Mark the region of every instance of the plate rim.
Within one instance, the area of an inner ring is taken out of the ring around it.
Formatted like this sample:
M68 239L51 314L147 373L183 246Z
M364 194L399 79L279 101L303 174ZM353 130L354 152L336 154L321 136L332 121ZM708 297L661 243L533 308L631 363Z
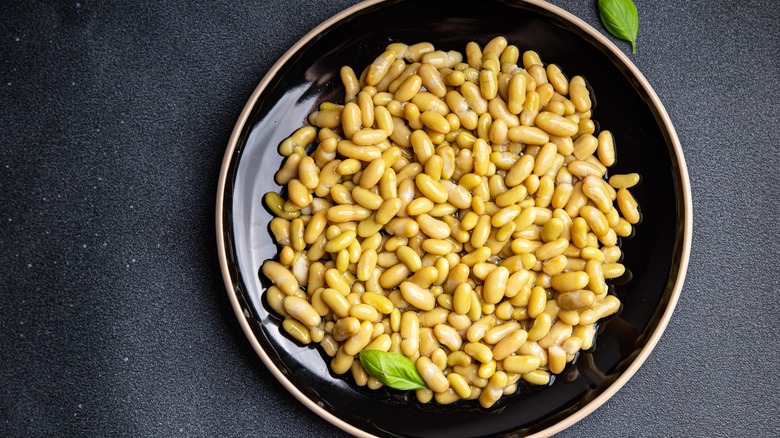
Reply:
M623 51L602 33L580 18L557 6L541 0L510 0L515 4L529 4L546 10L576 26L600 43L628 69L647 94L669 135L678 170L682 191L683 219L681 258L677 270L677 276L668 302L655 330L630 365L598 396L567 417L540 431L528 436L532 438L546 437L565 430L588 416L616 394L633 376L644 363L654 349L666 329L681 294L688 267L692 242L692 196L687 166L679 139L667 111L649 82ZM225 192L234 156L243 130L260 96L277 73L299 50L325 30L356 12L381 3L394 3L394 0L365 0L331 16L308 32L289 48L271 67L249 97L235 124L224 153L217 186L216 219L217 246L220 268L227 293L242 330L257 354L275 378L301 403L320 417L342 430L357 437L376 437L371 434L341 419L329 412L302 393L274 364L255 336L242 307L231 274L227 256L228 248L225 238Z

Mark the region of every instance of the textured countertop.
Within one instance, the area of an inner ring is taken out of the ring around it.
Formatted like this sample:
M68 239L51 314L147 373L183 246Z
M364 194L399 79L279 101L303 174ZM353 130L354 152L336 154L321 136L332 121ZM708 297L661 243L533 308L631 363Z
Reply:
M338 437L346 435L306 409L277 382L251 349L228 303L218 264L214 228L216 182L227 140L246 99L275 60L314 26L356 2L348 0L184 1L3 1L0 5L0 344L0 436L237 436ZM780 196L780 130L780 7L772 0L667 2L638 0L640 27L637 54L630 57L653 86L674 122L687 160L693 195L693 245L685 287L668 328L646 363L611 400L559 436L776 436L780 434L778 354ZM595 1L552 1L601 30ZM617 42L628 53L628 43Z

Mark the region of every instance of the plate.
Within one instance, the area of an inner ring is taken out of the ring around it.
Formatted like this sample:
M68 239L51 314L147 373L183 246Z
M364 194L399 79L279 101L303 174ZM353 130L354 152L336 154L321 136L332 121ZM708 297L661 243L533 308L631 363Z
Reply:
M458 0L393 0L363 2L327 20L300 40L268 72L249 99L230 138L219 178L216 221L220 262L228 294L242 328L260 358L282 385L307 407L341 429L358 436L442 436L453 437L549 435L572 425L602 404L630 378L649 355L668 322L681 291L689 256L691 237L691 203L689 182L682 151L670 119L652 88L628 58L597 30L561 9L539 1L486 1L479 4ZM446 406L417 403L413 394L385 389L373 391L355 386L349 377L332 376L320 351L313 346L301 347L288 337L262 297L267 284L260 280L259 267L278 252L267 230L271 217L260 204L264 192L280 190L272 179L281 162L276 146L303 123L321 101L341 101L343 94L339 77L340 66L351 65L357 72L370 63L390 42L432 42L437 49L465 51L465 43L473 40L483 44L500 34L521 50L535 49L546 63L557 63L567 75L584 75L595 92L594 119L612 131L617 143L617 163L610 171L641 173L642 183L632 191L642 206L643 216L635 237L623 240L624 262L630 274L615 284L615 292L624 304L621 312L601 325L594 349L585 352L547 387L522 387L516 395L503 397L492 409L484 410L475 402L461 402Z

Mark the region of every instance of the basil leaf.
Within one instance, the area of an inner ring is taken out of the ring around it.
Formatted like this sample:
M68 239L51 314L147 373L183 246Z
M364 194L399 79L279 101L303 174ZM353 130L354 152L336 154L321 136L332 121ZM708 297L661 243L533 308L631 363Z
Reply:
M368 373L377 378L380 382L389 387L400 390L413 390L426 388L425 384L412 361L401 354L386 352L379 350L364 350L360 352L359 357L361 363Z
M635 4L630 0L598 0L598 4L601 20L607 30L616 37L630 42L632 46L632 53L636 54L636 40L638 32L638 13Z

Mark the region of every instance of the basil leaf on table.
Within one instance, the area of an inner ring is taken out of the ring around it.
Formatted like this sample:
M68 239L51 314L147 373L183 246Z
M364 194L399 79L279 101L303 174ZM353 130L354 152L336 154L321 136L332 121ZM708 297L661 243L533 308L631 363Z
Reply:
M364 350L360 352L359 357L361 363L368 373L376 378L383 384L394 389L403 390L413 390L426 388L425 384L412 361L403 355L379 350Z
M607 30L616 37L630 42L632 46L632 53L636 54L636 40L638 32L638 13L635 4L630 0L598 0L598 4L601 20Z

